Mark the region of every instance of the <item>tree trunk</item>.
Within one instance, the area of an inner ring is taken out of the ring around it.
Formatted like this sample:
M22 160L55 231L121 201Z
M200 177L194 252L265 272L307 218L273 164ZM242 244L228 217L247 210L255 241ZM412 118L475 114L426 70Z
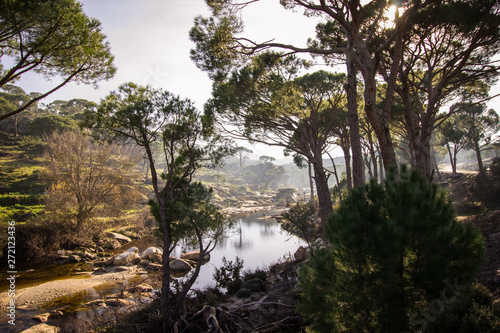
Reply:
M478 144L476 144L474 150L475 150L478 164L479 172L480 174L484 174L484 172L485 172L483 163L481 154L481 150Z
M329 189L328 185L328 181L322 162L317 161L317 157L315 162L313 162L314 174L314 178L316 185L316 189L318 197L319 209L319 214L321 221L322 234L323 240L325 235L325 229L328 218L329 215L333 213L333 206Z
M172 332L173 328L173 322L170 298L170 270L169 263L170 233L170 226L167 219L165 198L163 193L159 191L158 182L158 177L155 166L154 160L150 145L144 145L149 163L151 173L151 177L154 191L159 207L160 222L163 233L163 243L164 252L162 258L162 282L160 300L160 304L163 321L162 329L164 333ZM147 138L144 137L144 142L148 142Z
M346 54L347 78L348 79L346 89L347 98L348 118L350 140L350 144L352 151L352 179L354 187L362 186L365 182L363 160L363 156L360 137L357 97L357 88L356 69L349 53Z
M387 170L397 166L396 156L390 133L388 118L388 116L379 115L376 106L376 81L374 76L368 75L364 75L365 87L364 95L365 101L365 112L373 128L378 140L381 154L385 170Z
M337 188L339 197L339 201L342 201L342 193L340 185L340 183L336 167L334 160L330 154L328 154L332 163L332 164L334 171L334 175L336 179Z
M344 155L345 162L346 168L346 178L348 193L350 193L352 189L351 167L351 163L350 162L351 158L350 151L349 147L342 146L341 148L342 148Z
M452 169L452 173L455 174L456 172L456 153L454 148L454 152L452 154L451 148L448 143L446 144L449 156L450 162Z
M314 196L315 198L314 192L314 188L312 172L311 162L308 162L308 173L309 177L310 193L310 200L313 201L314 201Z

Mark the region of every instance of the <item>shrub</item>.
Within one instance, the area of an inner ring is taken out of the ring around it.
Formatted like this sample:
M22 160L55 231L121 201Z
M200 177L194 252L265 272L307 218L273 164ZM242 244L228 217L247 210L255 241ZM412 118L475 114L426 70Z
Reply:
M494 299L490 294L487 288L481 285L474 285L459 293L453 296L450 302L444 303L440 312L427 317L430 319L423 323L424 327L419 327L425 329L431 333L445 332L464 333L491 333L500 331L500 307L494 305Z
M489 170L485 173L479 173L476 177L476 194L481 201L481 202L485 204L488 209L496 209L500 208L500 157L495 157L490 165Z
M216 282L216 286L219 287L226 288L230 294L235 293L240 288L242 283L241 276L241 271L243 268L243 260L236 256L235 262L227 261L225 257L222 258L223 266L219 268L215 268L215 273L214 271L213 277Z
M364 187L353 189L352 193L342 202L337 212L329 218L325 235L330 244L321 248L313 248L309 261L299 273L299 281L303 291L299 308L305 317L312 321L313 329L322 332L338 332L342 331L359 332L400 332L408 330L410 317L421 304L427 304L438 297L445 287L444 281L457 279L460 284L469 283L473 278L484 256L484 241L480 233L469 224L460 223L456 221L451 203L444 193L434 184L429 185L419 172L402 167L399 178L389 172L383 186L373 181Z

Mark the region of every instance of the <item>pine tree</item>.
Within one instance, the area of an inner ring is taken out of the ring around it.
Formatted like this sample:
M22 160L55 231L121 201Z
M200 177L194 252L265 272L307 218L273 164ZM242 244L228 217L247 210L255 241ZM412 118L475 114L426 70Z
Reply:
M327 246L313 249L308 263L299 273L302 295L299 308L305 317L310 319L314 330L320 332L401 332L410 329L410 317L419 308L438 298L448 282L456 280L461 284L471 282L484 256L484 242L480 233L469 224L461 223L456 220L451 202L443 191L434 184L428 184L419 171L402 167L399 179L389 172L384 186L373 181L364 187L354 189L341 205L337 212L329 218L326 237L329 242Z

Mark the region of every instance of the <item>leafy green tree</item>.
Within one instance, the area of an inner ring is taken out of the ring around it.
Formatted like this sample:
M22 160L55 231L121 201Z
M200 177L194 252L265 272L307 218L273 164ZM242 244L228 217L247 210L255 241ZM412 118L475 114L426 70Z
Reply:
M486 149L491 148L494 143L499 141L500 121L499 115L492 109L487 109L485 103L480 104L463 104L456 106L462 110L462 114L460 116L460 121L466 130L464 134L465 143L465 147L474 151L477 159L480 174L485 172L485 168L483 164L481 152Z
M128 83L121 86L102 100L99 104L87 110L83 125L92 128L95 134L118 140L132 141L145 151L149 164L155 200L151 202L152 211L159 223L164 245L161 297L161 306L163 318L163 332L171 332L180 322L180 316L184 300L189 290L198 276L204 255L212 250L220 234L220 227L224 220L222 216L208 201L210 193L198 183L192 183L193 176L198 167L213 165L232 152L226 145L227 141L214 135L211 128L203 125L209 124L200 114L189 100L182 100L169 92L138 86L132 83ZM194 273L172 302L171 278L169 262L169 254L176 243L180 226L188 227L199 246L201 255ZM158 158L153 156L152 145L156 142L160 142L166 167L164 172L160 175L157 169Z
M427 306L433 299L438 299L448 283L455 281L462 285L471 282L482 261L485 252L484 241L480 233L469 224L458 222L455 217L452 205L445 193L434 184L429 185L419 170L402 167L398 180L393 173L388 173L383 186L373 180L363 188L357 188L342 202L338 211L330 217L326 237L329 242L325 247L312 248L310 260L298 275L302 292L300 311L312 321L313 330L320 332L395 332L410 331L411 318L421 306Z
M500 25L500 16L496 1L484 0L474 1L465 0L461 1L438 1L417 12L411 19L405 37L403 56L398 76L399 79L395 89L405 105L404 121L412 157L412 165L421 169L429 180L432 173L431 160L431 136L436 127L454 111L442 112L442 106L455 100L470 101L472 96L488 99L488 87L498 78L498 64L493 60L500 50L500 31L494 27ZM387 80L390 75L382 74ZM393 57L388 52L387 57Z
M259 160L265 163L271 163L275 161L276 159L273 157L265 155L263 155L259 157Z
M304 61L292 56L284 57L275 53L263 53L252 58L252 63L232 73L228 81L214 86L213 97L204 108L214 116L219 124L236 126L239 136L250 140L284 148L286 154L293 152L299 154L312 164L318 197L321 221L325 224L329 213L333 212L327 173L323 165L323 155L336 144L334 137L341 137L341 144L347 154L350 146L348 130L344 128L347 117L345 109L346 103L344 86L345 82L345 75L319 71L298 77L298 70L307 65Z
M282 229L303 239L310 245L317 239L317 228L316 224L317 220L317 208L315 202L311 200L309 201L300 200L286 212L282 214L283 218L280 224Z
M465 125L458 116L455 115L450 117L442 123L438 129L439 137L439 144L444 145L447 149L453 174L457 172L457 156L458 152L464 148L465 144L465 137L467 129L463 126Z
M238 171L238 175L241 175L241 172L244 164L250 155L251 153L252 155L253 151L247 148L240 146L235 148L235 155L238 159L239 165Z
M27 109L41 99L51 94L69 82L74 82L97 85L99 81L111 78L116 70L112 64L113 60L109 46L101 32L100 22L95 19L89 18L83 13L81 4L74 0L56 0L52 1L42 0L28 1L11 0L0 2L0 57L6 56L15 61L10 68L3 68L0 78L0 88L14 82L27 72L33 72L41 75L47 79L53 79L59 75L63 80L47 91L27 100L21 105L17 105L15 109L0 114L0 121L13 116Z
M77 129L78 125L76 121L71 118L62 116L49 114L50 115L41 116L36 118L30 122L29 126L30 134L35 136L39 136L50 135L55 132L68 131Z

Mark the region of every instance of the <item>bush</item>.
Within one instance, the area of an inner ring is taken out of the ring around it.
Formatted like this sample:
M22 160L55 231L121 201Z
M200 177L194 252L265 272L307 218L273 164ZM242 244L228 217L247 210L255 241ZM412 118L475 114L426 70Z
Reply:
M434 184L429 185L419 172L402 167L398 180L394 173L388 173L383 186L373 181L364 187L355 189L341 204L338 211L328 221L326 235L329 244L325 247L312 249L308 263L299 273L299 282L303 290L299 309L312 323L314 329L320 332L338 332L342 331L359 332L400 332L409 330L409 318L421 304L426 304L438 298L445 287L445 280L452 281L456 279L461 284L470 283L484 258L484 241L480 233L470 225L456 221L451 203L444 193Z
M476 178L476 194L483 204L489 209L496 209L500 208L500 157L495 157L492 162L487 172L478 174Z
M223 266L219 268L215 268L215 273L214 271L213 277L216 282L216 286L219 287L226 288L229 294L233 294L238 291L241 286L243 282L240 274L243 267L243 260L236 256L235 262L227 261L225 257L222 258Z
M246 281L251 280L257 278L263 280L261 281L266 281L267 279L267 272L264 270L260 269L256 269L254 272L248 271L244 272L244 275L243 280Z
M423 322L420 328L426 330L431 333L447 332L462 333L491 333L500 331L500 304L494 305L494 299L485 286L479 285L475 285L469 287L461 293L454 294L449 302L444 302L440 312L427 316L427 320ZM423 309L421 313L428 309Z

